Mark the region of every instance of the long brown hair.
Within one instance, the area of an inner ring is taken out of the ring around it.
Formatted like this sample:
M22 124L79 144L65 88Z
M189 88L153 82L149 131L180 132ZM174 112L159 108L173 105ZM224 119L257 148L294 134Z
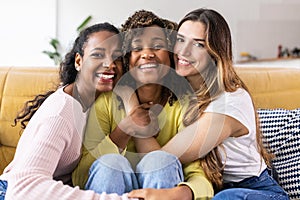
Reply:
M178 28L186 21L195 21L203 23L206 28L205 46L213 61L212 66L207 67L202 74L203 82L200 82L200 89L195 92L195 96L191 101L184 118L184 125L187 126L198 120L198 119L202 114L209 104L225 91L228 92L234 92L239 88L243 88L249 93L247 87L236 73L233 66L232 43L230 29L225 19L217 12L213 10L201 8L190 12L180 21ZM223 165L221 161L220 153L217 146L203 158L199 159L206 175L211 181L216 189L221 189L223 184ZM259 127L259 122L256 116L257 141L259 152L269 166L271 157L263 146L262 142L261 133Z

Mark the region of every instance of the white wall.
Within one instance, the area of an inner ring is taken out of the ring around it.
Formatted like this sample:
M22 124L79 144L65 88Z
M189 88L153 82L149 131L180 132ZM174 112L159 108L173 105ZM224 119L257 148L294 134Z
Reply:
M285 48L293 49L294 47L300 48L300 2L292 1L284 1L284 3L274 3L270 1L270 3L262 3L257 9L257 15L251 18L238 20L235 25L236 29L236 47L238 52L245 51L249 51L259 58L269 58L276 57L278 53L278 45L282 45L284 49Z
M54 66L53 61L40 52L44 50L52 50L47 41L52 37L56 37L62 42L62 47L64 54L70 47L77 34L76 31L77 26L89 15L93 16L92 24L98 22L108 21L119 27L135 10L144 9L150 10L158 15L178 22L188 11L201 7L206 7L216 9L225 17L229 24L232 31L235 59L239 61L239 52L243 51L247 51L255 55L260 58L267 58L276 57L278 44L291 48L296 46L300 47L300 1L296 0L253 0L249 1L233 0L190 0L186 1L178 0L25 0L0 0L0 25L1 29L0 34L0 66Z
M0 66L52 66L53 62L48 57L41 53L44 50L49 48L48 41L50 38L55 36L56 26L55 19L56 6L55 1L51 0L0 0Z

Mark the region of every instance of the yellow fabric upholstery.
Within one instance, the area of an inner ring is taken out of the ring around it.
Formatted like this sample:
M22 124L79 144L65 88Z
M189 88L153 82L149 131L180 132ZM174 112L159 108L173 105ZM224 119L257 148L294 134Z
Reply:
M3 170L12 159L14 155L15 149L21 134L21 129L19 125L15 127L12 126L14 119L18 111L22 108L24 104L27 100L31 100L37 94L46 92L46 91L55 89L58 83L58 69L54 67L49 67L45 68L35 67L30 68L26 67L0 67L0 174L2 174Z
M13 120L17 113L23 106L26 101L31 99L37 94L46 92L46 91L55 89L58 83L58 69L54 67L35 67L0 67L0 173L1 175L4 169L12 159L14 155L16 146L21 134L19 125L16 127L12 127ZM254 68L237 67L237 72L247 85L254 99L257 108L285 108L287 109L300 108L300 69L286 69Z
M267 68L257 67L253 68L235 67L238 74L246 84L255 102L256 108L282 108L289 109L300 108L300 69L290 68Z

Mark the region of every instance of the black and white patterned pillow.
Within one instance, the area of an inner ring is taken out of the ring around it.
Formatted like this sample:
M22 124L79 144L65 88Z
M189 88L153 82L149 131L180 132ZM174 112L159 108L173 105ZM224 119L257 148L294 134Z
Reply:
M260 121L260 125L262 133L264 137L263 141L267 146L268 149L276 156L273 161L274 168L276 169L278 174L279 184L289 193L290 199L300 199L300 108L292 110L278 109L259 109L257 110Z

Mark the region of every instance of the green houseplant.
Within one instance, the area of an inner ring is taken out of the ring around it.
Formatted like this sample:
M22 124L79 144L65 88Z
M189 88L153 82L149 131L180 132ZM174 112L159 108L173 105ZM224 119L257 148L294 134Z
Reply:
M60 43L58 39L56 38L50 38L49 44L53 49L53 51L45 50L41 52L45 54L49 57L49 58L53 60L55 65L58 65L62 60L62 55L60 51L59 52ZM78 33L85 28L90 21L91 21L92 17L90 14L77 28L76 30Z

